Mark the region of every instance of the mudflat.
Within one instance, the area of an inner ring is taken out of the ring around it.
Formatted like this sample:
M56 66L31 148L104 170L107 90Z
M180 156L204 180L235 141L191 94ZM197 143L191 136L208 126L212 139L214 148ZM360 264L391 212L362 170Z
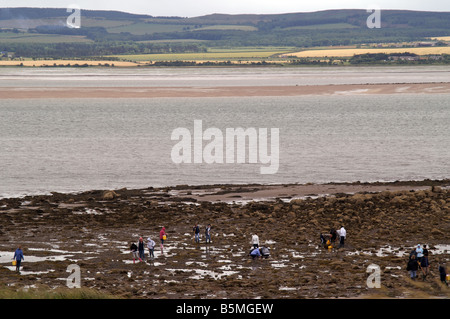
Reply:
M353 95L376 94L446 94L450 93L450 83L445 82L443 83L402 83L368 84L322 85L265 86L221 86L201 87L197 86L189 87L4 87L0 89L0 99L20 99L31 98L38 99L61 98L145 98L172 97L233 97L256 96L291 96L314 95Z

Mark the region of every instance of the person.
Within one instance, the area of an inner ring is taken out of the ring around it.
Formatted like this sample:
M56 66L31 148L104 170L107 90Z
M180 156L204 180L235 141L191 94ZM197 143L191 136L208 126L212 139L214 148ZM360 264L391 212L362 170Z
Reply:
M330 239L332 244L334 244L336 240L337 236L337 233L335 229L333 227L330 231L331 238Z
M416 276L417 278L418 263L415 255L412 255L407 264L407 266L406 270L410 272L410 276L412 280L415 280Z
M417 257L417 252L415 248L413 248L409 255L409 259L413 258L412 257L413 255L416 259Z
M160 239L161 243L160 247L161 249L161 253L163 253L163 246L166 236L167 236L165 231L165 227L162 227L161 231L160 232Z
M270 254L270 251L268 247L264 246L263 246L260 248L261 258L267 258L265 259L269 258Z
M429 261L428 259L429 253L426 245L423 245L423 256L421 262L421 266L423 269L425 273L425 275L428 275L429 269Z
M321 245L325 247L326 240L325 239L324 235L321 233L320 232L320 237Z
M250 252L250 256L252 257L252 259L260 258L261 256L261 254L259 248L255 248Z
M140 261L145 260L144 246L143 237L140 237L139 240L138 245L139 259L142 260Z
M418 262L422 262L421 261L423 257L423 250L420 244L418 244L416 249L416 253Z
M344 227L345 226L341 226L341 229L339 230L340 242L338 248L344 247L346 235L346 231Z
M211 243L211 233L210 235L211 226L212 225L208 224L205 229L205 240L207 244L209 240L209 243Z
M154 251L155 243L149 236L147 239L147 245L149 252L149 258L154 258Z
M16 262L16 271L19 272L20 272L20 269L21 261L24 260L23 252L20 245L18 247L15 252L13 258Z
M259 246L259 238L255 233L252 237L252 242L253 248L258 248Z
M199 243L199 237L200 229L197 223L193 228L194 233L195 237L195 242L198 243Z
M140 259L139 255L138 254L138 249L137 245L133 242L134 243L131 243L130 249L132 254L133 262L134 264L136 260L136 259Z
M439 268L438 268L440 276L440 278L441 282L445 284L447 287L448 285L448 283L446 279L447 275L446 270L443 264L439 263Z

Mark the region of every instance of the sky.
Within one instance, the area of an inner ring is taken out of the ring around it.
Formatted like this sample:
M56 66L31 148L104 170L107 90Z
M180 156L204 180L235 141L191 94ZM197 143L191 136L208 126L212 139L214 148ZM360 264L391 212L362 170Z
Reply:
M248 13L249 14L263 14L297 12L308 12L332 9L365 9L376 6L382 9L400 9L424 11L450 11L450 0L342 0L317 0L313 1L297 0L126 0L31 0L0 0L0 7L36 7L59 8L66 8L70 5L78 5L81 9L94 10L114 10L134 13L147 14L155 16L171 16L192 17L215 13L236 14Z

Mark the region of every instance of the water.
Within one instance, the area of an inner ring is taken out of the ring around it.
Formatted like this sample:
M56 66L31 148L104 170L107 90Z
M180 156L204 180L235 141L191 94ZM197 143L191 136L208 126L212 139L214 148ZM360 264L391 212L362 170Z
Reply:
M338 84L417 83L449 82L450 77L450 66L412 66L390 67L379 66L377 67L310 67L288 68L273 67L261 68L205 68L126 68L98 69L38 68L34 69L24 68L0 69L0 87L84 87L89 86L112 87L118 86L125 87L144 87L211 86L244 86L311 85Z
M450 94L408 95L366 95L282 97L113 99L48 99L0 100L0 197L47 193L51 191L72 192L95 189L140 188L187 184L192 185L226 183L305 183L439 179L450 177ZM203 120L203 130L214 126L225 133L227 128L279 128L280 136L279 168L276 174L262 175L260 169L264 164L259 162L254 164L174 164L170 154L177 141L171 140L172 131L178 127L188 128L193 134L194 120ZM37 87L41 81L28 78L24 84ZM80 81L80 86L96 85L94 80ZM247 70L237 70L236 77L242 81L241 72L249 74ZM324 70L320 69L315 80L320 81ZM231 69L225 69L225 73L231 75Z

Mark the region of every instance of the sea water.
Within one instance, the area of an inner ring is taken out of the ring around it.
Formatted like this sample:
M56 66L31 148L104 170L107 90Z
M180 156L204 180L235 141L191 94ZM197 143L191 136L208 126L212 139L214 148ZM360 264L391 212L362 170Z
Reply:
M125 99L0 99L0 197L56 192L72 192L96 189L139 188L187 184L192 185L230 183L307 183L441 179L450 177L450 94L376 94L282 97L232 97ZM171 152L176 142L171 139L172 131L179 127L194 130L194 120L201 120L204 128L214 127L224 132L229 128L279 128L279 167L275 174L260 174L261 163L173 163ZM24 79L25 86L38 86L47 80L54 84L58 72L74 72L73 82L81 86L93 86L97 82L84 78L103 76L103 71L97 74L66 70L44 74L45 80L37 80L43 71L39 69L37 73L27 70L13 76L9 70L0 76L0 84L5 87L7 78L19 85L15 77ZM247 70L226 71L222 80L232 86L256 75ZM278 84L298 76L298 71L270 71L262 76L265 82L271 77ZM308 75L316 82L324 83L324 70ZM169 82L173 72L188 76L186 71L168 70L161 76ZM346 74L356 78L354 69L332 81L345 82ZM431 73L440 71L427 69L424 78ZM137 73L140 77L151 76L145 73ZM359 81L364 82L364 76L360 76ZM130 73L129 69L118 74Z

